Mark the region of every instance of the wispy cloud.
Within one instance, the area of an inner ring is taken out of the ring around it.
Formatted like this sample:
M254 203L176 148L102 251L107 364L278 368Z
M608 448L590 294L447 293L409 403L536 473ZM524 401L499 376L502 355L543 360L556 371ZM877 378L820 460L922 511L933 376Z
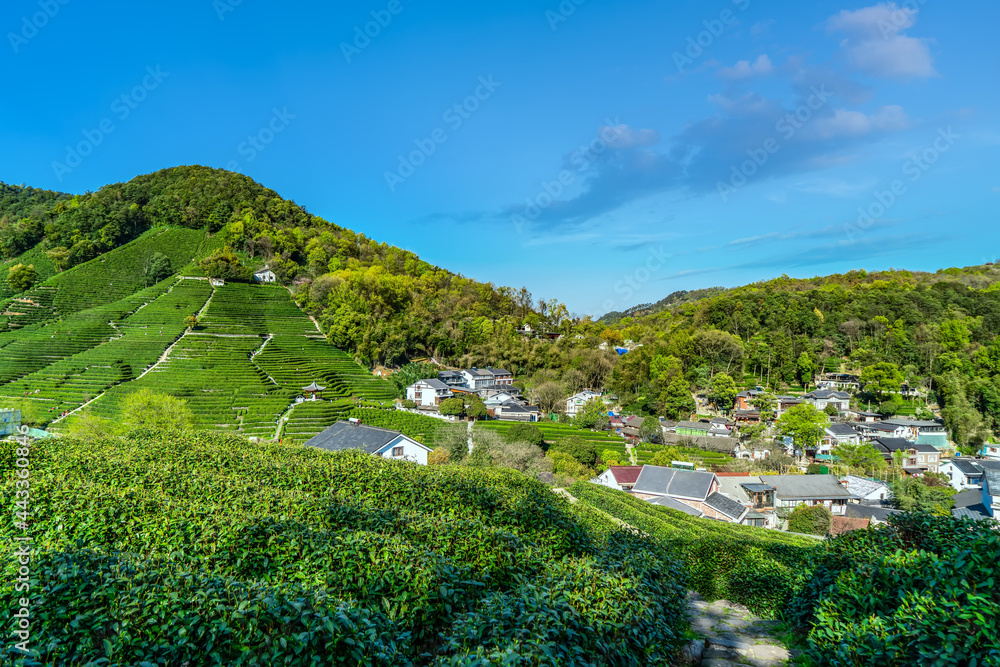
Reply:
M840 44L843 55L848 65L856 70L873 76L885 78L902 78L929 77L937 74L934 68L928 40L905 35L904 31L915 24L918 10L908 7L898 7L895 2L883 2L876 5L855 10L844 10L828 20L827 27L830 32L841 33L848 35Z
M723 68L719 70L719 75L725 78L732 79L743 79L766 76L774 73L774 67L769 57L765 54L761 54L755 61L741 60L731 67Z

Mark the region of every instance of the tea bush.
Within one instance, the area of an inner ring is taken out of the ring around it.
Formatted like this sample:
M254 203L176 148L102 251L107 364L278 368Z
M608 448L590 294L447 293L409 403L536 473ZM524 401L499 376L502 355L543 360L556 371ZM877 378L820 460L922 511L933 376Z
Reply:
M921 665L1000 665L1000 537L987 523L925 514L892 515L886 527L852 532L829 541L824 549L815 551L808 567L814 572L788 609L785 617L805 631L811 657L822 664L852 666Z
M509 664L639 665L664 663L681 645L686 624L686 590L681 566L657 542L618 530L604 513L572 507L538 481L511 470L420 466L355 452L333 454L304 447L255 443L226 434L135 432L121 439L39 441L31 447L31 532L37 549L31 565L32 643L39 664L371 665L475 664L502 654ZM4 521L0 533L6 552L0 586L0 624L5 633L14 627L16 559L9 557L15 526ZM0 493L14 499L15 445L0 442ZM16 656L0 653L0 663Z

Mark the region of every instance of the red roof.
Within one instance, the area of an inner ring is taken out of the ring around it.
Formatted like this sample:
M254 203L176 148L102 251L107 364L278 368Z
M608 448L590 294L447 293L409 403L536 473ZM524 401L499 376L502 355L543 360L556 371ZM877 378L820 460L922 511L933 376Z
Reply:
M644 466L611 466L610 469L616 481L619 485L626 484L635 484L643 467Z
M870 519L866 518L852 517L847 517L836 515L832 517L830 529L830 535L839 535L856 530L863 530L868 528L870 524Z

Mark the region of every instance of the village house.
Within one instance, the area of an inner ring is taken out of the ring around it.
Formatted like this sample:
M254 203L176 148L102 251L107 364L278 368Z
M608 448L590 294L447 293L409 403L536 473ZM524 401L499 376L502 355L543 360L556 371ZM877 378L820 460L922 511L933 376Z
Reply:
M349 421L339 421L307 441L305 446L336 452L351 450L358 450L389 459L414 462L426 466L430 448L397 431L363 425L356 418Z
M710 472L683 470L651 465L644 465L633 487L633 492L637 497L658 502L666 497L696 510L708 518L739 523L746 517L749 509L718 493L719 482L715 474Z
M275 283L277 279L276 274L266 265L261 269L255 272L254 273L254 281L262 283Z
M760 527L777 528L779 523L778 519L774 512L775 498L775 488L763 482L764 478L746 473L716 473L720 488L717 492L742 505L748 510L740 524Z
M793 407L800 405L804 402L800 397L788 396L783 395L776 397L776 417L781 417L786 412Z
M495 417L500 420L507 421L536 422L540 420L541 416L541 412L537 406L531 406L523 405L513 400L510 400L493 408Z
M992 504L990 495L982 489L969 489L955 494L952 498L954 504L951 510L952 516L959 518L969 518L977 521L984 520L991 520L996 516L996 512Z
M566 399L565 414L573 418L587 403L595 398L600 398L602 394L589 390L584 390Z
M930 445L920 445L902 438L876 438L869 443L880 452L888 463L895 463L894 452L903 451L901 466L907 474L918 476L926 472L938 472L940 464L940 452L934 447Z
M441 381L436 379L424 379L416 382L406 388L406 397L421 407L436 407L440 405L442 401L453 397L454 393L448 385Z
M983 467L978 464L975 459L956 457L941 463L939 469L941 473L948 476L952 487L958 491L970 489L982 489L985 473Z
M857 392L860 388L860 382L858 376L842 373L828 373L819 377L815 382L817 389L834 389L851 392Z
M860 443L859 435L856 429L848 424L834 423L825 429L824 439L831 448L843 444L851 444L855 445Z
M851 518L861 518L869 520L871 526L877 526L888 522L890 516L902 514L902 511L880 505L858 504L848 504L845 509L845 516Z
M734 405L734 410L748 410L755 409L751 402L757 397L765 392L759 389L753 389L751 390L746 390L738 393Z
M904 439L907 432L907 427L897 424L892 424L884 422L864 423L854 423L854 427L863 442L865 442L880 438Z
M1000 460L1000 444L994 443L988 443L983 445L980 451L980 456L994 460Z
M847 475L844 480L847 490L863 502L880 502L888 500L892 494L888 485L883 481L852 475Z
M591 480L594 483L623 491L631 491L635 484L643 467L644 466L610 466L607 470L603 472L597 477Z
M844 487L835 475L768 475L762 478L775 489L775 508L791 510L801 504L810 506L823 505L836 515L843 515L847 504L857 502L858 498Z
M931 445L939 449L944 449L948 447L948 433L942 422L921 420L887 419L879 423L889 426L894 426L902 429L902 437L922 445Z
M822 411L826 409L828 405L833 405L838 411L838 413L844 413L850 410L850 395L846 392L829 389L819 389L806 394L802 397L804 401L812 405L817 409Z

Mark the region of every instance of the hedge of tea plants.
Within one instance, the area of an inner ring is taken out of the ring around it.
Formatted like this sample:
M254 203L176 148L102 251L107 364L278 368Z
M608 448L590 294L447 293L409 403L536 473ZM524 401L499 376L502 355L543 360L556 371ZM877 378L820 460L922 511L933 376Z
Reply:
M115 439L40 441L31 447L30 528L37 549L30 567L32 635L36 664L175 665L667 665L684 640L687 601L683 570L659 542L613 529L602 513L572 508L544 485L516 471L416 465L355 452L333 454L304 447L255 444L237 436L198 433L168 437L148 432ZM5 557L0 575L0 620L5 634L15 626L17 561ZM0 491L13 510L15 444L0 443ZM0 522L0 540L11 545L14 526ZM16 657L0 652L0 663Z
M822 550L815 551L808 567L813 573L787 611L786 617L806 634L810 657L819 664L852 666L965 665L1000 665L1000 534L987 523L918 513L890 517L888 524L877 529L852 532L829 541Z
M632 495L588 482L577 482L568 491L577 498L642 531L666 546L685 563L691 588L709 599L727 599L745 605L756 614L773 618L778 616L801 584L805 571L803 566L810 554L820 546L818 541L775 531L694 517L679 511L651 504Z

